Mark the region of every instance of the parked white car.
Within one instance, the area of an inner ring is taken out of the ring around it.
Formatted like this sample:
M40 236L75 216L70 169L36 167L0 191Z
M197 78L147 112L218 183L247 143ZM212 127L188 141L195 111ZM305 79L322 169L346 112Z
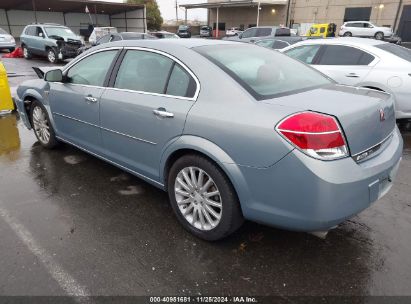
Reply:
M93 45L102 37L108 34L117 33L119 33L118 32L117 28L113 27L95 27L89 38L89 42Z
M244 31L242 31L238 28L236 27L235 27L228 29L226 32L226 36L237 36L243 32Z
M357 37L373 37L376 39L380 40L391 37L393 33L392 29L388 27L380 27L375 25L370 22L366 21L355 21L353 22L345 22L341 27L339 32L339 36L352 37L350 36Z
M370 39L353 38L345 37L343 38L306 40L295 44L280 50L290 56L312 66L336 81L341 84L356 86L374 89L386 92L394 95L396 100L396 119L411 119L411 50L391 43Z

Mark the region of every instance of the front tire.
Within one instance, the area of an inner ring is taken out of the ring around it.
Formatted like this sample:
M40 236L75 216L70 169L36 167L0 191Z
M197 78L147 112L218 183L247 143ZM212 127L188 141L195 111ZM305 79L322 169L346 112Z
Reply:
M58 57L56 50L53 49L53 48L49 48L51 49L48 49L47 54L47 58L49 62L53 64L58 63L59 60Z
M30 117L34 132L38 140L42 146L46 148L51 149L57 146L58 142L55 135L55 132L52 126L47 112L43 105L39 101L34 101L31 106L30 113Z
M237 195L232 185L224 173L215 163L204 157L194 154L190 154L182 157L175 162L170 169L168 180L168 192L170 201L177 218L184 228L199 238L210 241L218 240L228 236L239 228L244 221Z

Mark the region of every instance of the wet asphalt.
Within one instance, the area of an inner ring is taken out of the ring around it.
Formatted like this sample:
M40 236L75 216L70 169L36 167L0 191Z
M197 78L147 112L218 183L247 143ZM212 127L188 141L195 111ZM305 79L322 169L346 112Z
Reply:
M212 243L202 241L190 235L179 225L172 212L166 194L141 180L66 144L52 151L43 149L36 141L34 134L26 129L16 114L0 118L0 295L61 295L86 293L92 295L275 295L282 297L308 295L320 296L335 295L411 295L411 127L401 126L405 144L403 160L392 190L382 199L363 212L331 231L325 241L304 233L289 232L248 222L236 233L227 239ZM10 85L15 87L24 80L36 77L30 66L49 66L45 60L2 59L10 75Z

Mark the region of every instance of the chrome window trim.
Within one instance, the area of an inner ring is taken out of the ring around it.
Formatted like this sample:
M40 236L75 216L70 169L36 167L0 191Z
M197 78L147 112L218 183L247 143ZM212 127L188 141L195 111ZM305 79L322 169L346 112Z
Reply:
M117 131L100 126L87 122L68 116L57 112L53 112L53 114L58 116L73 120L84 124L92 126L101 130L103 130L127 137L135 140L138 141L153 145L157 145L157 143L153 142L140 138L136 137Z
M121 168L126 171L131 173L136 176L149 181L158 185L163 188L164 188L164 184L155 180L135 171L130 169L104 157L99 154L90 151L85 148L70 141L66 139L56 136L56 138L60 140L76 147L88 153L105 161L111 164Z
M114 50L135 50L146 51L159 54L169 58L180 65L194 80L196 84L196 88L195 93L193 97L187 97L156 93L126 89L121 89L112 87L94 86L90 85L74 84L66 83L69 85L96 88L101 88L118 91L137 93L139 94L156 96L170 98L185 100L193 101L197 101L201 88L200 82L197 76L181 61L175 57L163 51L158 50L150 48L142 47L110 47L96 50L76 60L76 59L71 62L66 66L62 69L63 75L72 67L86 58L94 54L105 51Z
M111 87L106 88L108 89L115 90L119 91L134 92L141 94L172 98L185 100L196 101L198 98L200 92L201 86L200 82L197 76L181 61L177 58L163 51L158 50L150 48L142 47L124 47L125 50L133 50L150 52L162 55L166 57L179 64L194 80L196 84L196 88L195 93L193 97L187 97L171 95L166 94L156 93L126 89L122 89Z

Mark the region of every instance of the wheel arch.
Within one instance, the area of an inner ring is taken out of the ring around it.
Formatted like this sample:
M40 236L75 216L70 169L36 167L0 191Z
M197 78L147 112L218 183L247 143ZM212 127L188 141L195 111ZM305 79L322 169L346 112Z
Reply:
M223 149L214 143L206 139L195 136L183 136L168 145L166 149L164 150L160 164L160 177L164 185L164 189L167 191L168 174L171 167L176 160L188 154L195 154L200 155L214 162L224 173L232 185L238 197L242 209L243 203L246 199L248 191L248 187L242 175L240 168Z

